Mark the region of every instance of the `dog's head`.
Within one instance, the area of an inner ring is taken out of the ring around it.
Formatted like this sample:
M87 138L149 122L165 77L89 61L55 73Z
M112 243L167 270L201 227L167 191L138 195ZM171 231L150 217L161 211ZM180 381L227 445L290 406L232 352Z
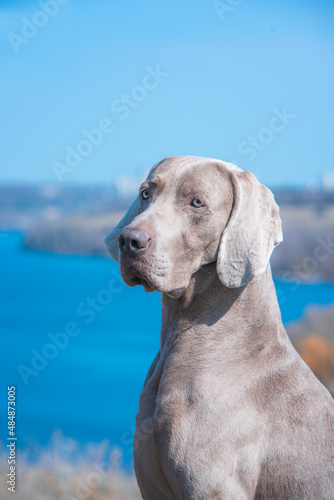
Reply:
M222 283L227 287L241 287L266 270L270 256L275 246L283 240L278 207L270 190L258 182L253 174L243 171L234 165L217 160L194 157L170 157L155 165L151 170L146 180L140 187L138 196L118 225L105 239L107 248L112 257L120 264L123 279L130 287L140 283L148 291L157 290L176 298L181 296L186 289L192 276L201 266L217 261L217 273Z

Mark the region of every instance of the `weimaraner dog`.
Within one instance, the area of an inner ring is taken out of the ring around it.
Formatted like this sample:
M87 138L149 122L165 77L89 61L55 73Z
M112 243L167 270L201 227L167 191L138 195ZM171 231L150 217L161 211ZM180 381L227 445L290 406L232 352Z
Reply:
M159 290L162 295L162 320L160 349L148 372L141 395L134 442L134 466L141 493L145 500L180 499L206 500L213 499L309 500L334 499L334 405L332 397L302 360L291 344L283 327L270 268L269 259L274 247L282 241L281 220L272 192L257 181L254 175L222 161L195 157L170 157L155 165L140 188L138 197L122 220L106 239L108 251L120 265L123 279L128 286L140 284L148 291Z

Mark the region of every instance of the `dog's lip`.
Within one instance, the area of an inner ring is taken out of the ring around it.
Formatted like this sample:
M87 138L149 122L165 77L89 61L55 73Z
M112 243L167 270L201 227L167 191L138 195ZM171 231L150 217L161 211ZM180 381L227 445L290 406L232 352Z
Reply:
M175 289L169 292L167 292L167 295L173 298L180 298L184 293L186 289L186 287L180 287L182 288Z
M148 278L146 276L133 262L126 269L125 273L128 280L130 286L142 285L146 291L150 292L151 291L159 291L163 293L172 298L177 299L181 297L184 293L187 287L185 286L171 290L172 291L166 292L165 290L161 290Z
M145 289L147 291L152 291L156 290L156 289L150 281L145 277L143 275L136 266L132 265L130 267L126 269L126 274L127 278L131 281L132 286L138 285L142 285Z

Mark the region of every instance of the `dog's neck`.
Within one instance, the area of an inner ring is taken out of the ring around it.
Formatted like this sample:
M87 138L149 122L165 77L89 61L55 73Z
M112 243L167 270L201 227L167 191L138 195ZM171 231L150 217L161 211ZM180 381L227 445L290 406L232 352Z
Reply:
M162 316L161 339L161 350L166 342L170 345L174 342L188 330L195 330L199 332L206 329L208 325L212 326L212 330L224 340L224 335L231 333L235 336L239 333L244 336L253 331L263 332L282 329L281 316L271 272L270 265L268 265L266 272L255 278L246 286L238 288L227 288L220 282L216 270L216 262L205 266L192 276L190 283L184 295L179 299L174 299L162 294Z

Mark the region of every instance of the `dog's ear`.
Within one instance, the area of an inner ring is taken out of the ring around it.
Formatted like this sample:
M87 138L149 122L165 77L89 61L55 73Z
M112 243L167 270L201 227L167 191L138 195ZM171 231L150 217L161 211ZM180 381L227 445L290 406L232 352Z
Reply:
M105 244L107 249L109 253L118 264L120 260L119 251L119 244L118 239L121 233L126 226L130 224L135 217L140 213L140 207L139 200L138 196L132 204L127 212L118 224L113 230L105 239Z
M230 217L221 237L217 260L217 272L221 282L227 287L232 288L244 286L254 278L266 270L272 251L283 239L279 209L270 190L260 183L253 174L242 170L225 163L225 167L229 170L234 194L234 200Z

